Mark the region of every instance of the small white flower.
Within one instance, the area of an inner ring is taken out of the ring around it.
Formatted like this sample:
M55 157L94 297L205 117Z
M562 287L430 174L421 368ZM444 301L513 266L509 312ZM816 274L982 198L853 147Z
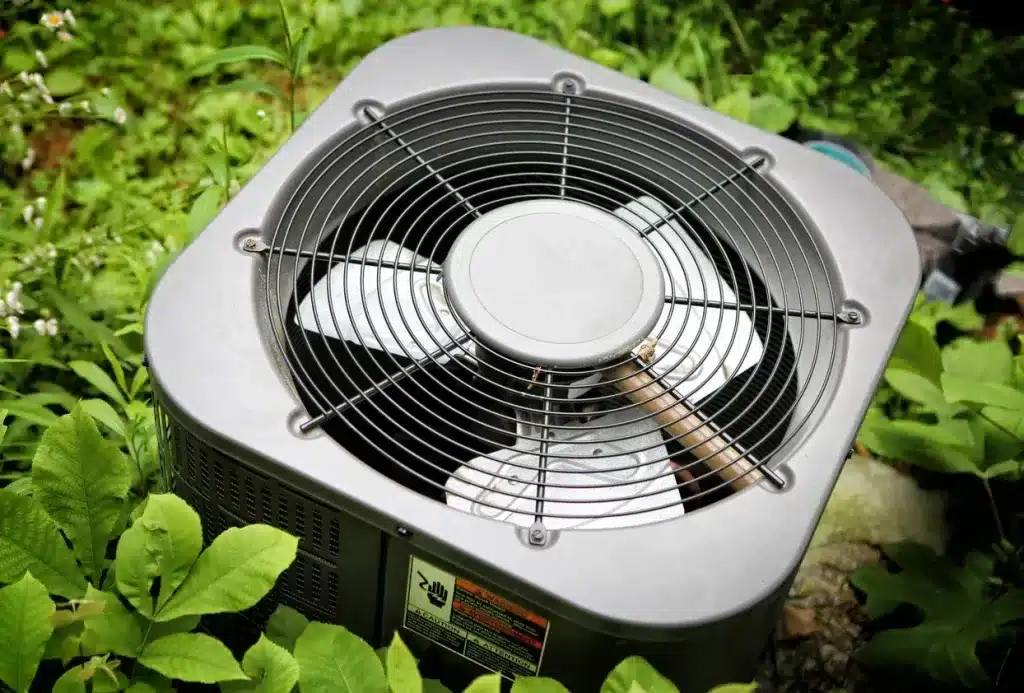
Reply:
M44 93L42 96L44 102L51 105L54 103L54 99L52 97L49 93Z
M25 223L30 223L33 217L35 209L32 205L26 205L23 210L23 214L22 215Z
M41 74L37 72L34 72L29 75L30 82L34 84L41 90L46 90L46 86L44 82L44 79Z
M10 86L10 85L7 81L3 81L0 85L0 93L1 93L9 97L13 98L13 91Z
M42 51L37 49L35 52L35 56L38 61L42 66L44 68L48 67L48 61L45 55Z
M45 197L40 196L36 198L35 202L35 206L41 211L46 208L47 201Z
M233 179L229 185L229 195L234 196L239 192L240 188L238 181Z
M114 111L113 117L116 123L123 125L127 120L128 116L126 111L121 107L117 107Z
M85 241L87 245L92 245L94 241L93 237L90 235L85 236Z
M11 316L7 318L8 329L12 338L17 339L20 333L20 320L15 316Z
M72 110L72 104L68 102L62 102L58 107L58 111L60 115L65 116L69 115Z
M28 73L24 71L21 71L18 76L21 81L26 85L31 85L31 80Z
M57 36L60 41L66 42L71 41L73 37L71 33L65 30L57 31Z
M49 336L56 336L58 332L58 323L56 319L50 318L46 323L46 331Z
M23 286L22 282L18 281L14 281L12 284L12 289L16 292L20 293L23 287Z
M111 93L111 91L109 87L103 87L101 90L102 95L106 97L110 97Z
M64 23L65 17L62 13L55 11L44 13L40 19L40 23L47 28L54 29L60 28Z
M80 102L80 106L83 110L87 112L91 112L90 102L84 100Z
M47 254L50 259L55 259L57 256L57 251L56 247L51 244L48 249Z
M262 118L266 118L266 114L265 110L261 109L259 109L256 113L257 116L262 119Z
M64 17L70 26L75 27L77 23L75 17L70 9L66 9L64 12Z
M113 238L114 243L119 245L123 242L122 241L121 237L118 235L114 235Z
M46 321L40 318L33 322L33 327L39 335L44 335L46 332Z
M12 125L10 129L11 133L17 137L21 137L23 134L23 130L20 124L16 123Z
M21 163L22 169L27 171L32 166L34 162L32 158L26 156Z
M34 220L34 224L37 230L42 228L44 221L42 217L38 217Z

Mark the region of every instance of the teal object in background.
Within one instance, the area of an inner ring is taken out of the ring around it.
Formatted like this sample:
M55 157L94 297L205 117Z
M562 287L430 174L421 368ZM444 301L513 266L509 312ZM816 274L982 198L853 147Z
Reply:
M870 168L859 156L849 149L839 144L832 142L820 140L810 141L803 143L808 147L844 164L864 175L870 177L871 173Z

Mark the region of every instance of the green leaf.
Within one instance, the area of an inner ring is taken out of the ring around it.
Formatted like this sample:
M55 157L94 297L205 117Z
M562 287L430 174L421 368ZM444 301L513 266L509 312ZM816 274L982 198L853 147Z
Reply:
M242 690L254 693L290 693L299 681L299 665L291 653L268 639L264 634L243 656L242 669L253 681L245 684L235 684L224 687L228 690Z
M632 683L635 682L642 686L648 693L678 693L676 686L661 674L643 658L638 656L631 656L622 661L609 673L601 687L600 693L628 693Z
M992 601L987 595L987 586L993 574L994 560L980 553L969 554L963 566L954 565L946 558L937 556L932 549L916 544L905 543L885 548L886 552L901 569L898 573L890 573L877 563L857 569L852 578L854 585L865 592L868 598L867 609L872 618L883 616L901 604L910 604L921 612L924 621L915 627L884 630L874 636L857 656L874 666L915 672L943 683L969 687L988 686L988 677L976 655L977 644L996 637L1002 625L1024 617L1024 590L1011 590Z
M898 366L920 374L937 384L943 368L942 355L931 333L925 327L913 322L908 322L902 331L892 354L890 361L890 366Z
M445 686L441 681L434 679L424 679L423 682L424 693L452 693L450 689Z
M46 74L46 83L51 93L55 97L64 97L79 92L85 87L86 83L85 78L79 73L64 67L58 67Z
M942 352L942 363L945 374L963 379L1009 385L1013 385L1013 354L1007 344L995 341L976 341L969 339L960 339L945 348Z
M100 603L104 606L101 613L87 617L84 622L84 627L81 642L86 654L95 655L110 653L129 658L134 658L138 655L144 641L144 633L137 618L122 604L116 595L100 591L89 585L85 598Z
M797 111L794 106L773 94L765 94L754 98L750 105L750 124L772 133L781 133L789 129L796 120Z
M220 208L222 190L215 186L210 186L199 195L193 204L186 223L186 238L189 242L199 235L216 216Z
M287 67L287 59L282 53L270 47L257 45L244 45L222 49L203 59L193 66L191 73L196 74L204 73L219 65L255 60L269 61Z
M388 693L388 683L383 666L371 646L341 626L312 622L305 630L296 643L294 655L299 664L300 676L300 690L304 693Z
M310 50L314 36L314 32L312 28L308 27L303 29L295 43L294 48L293 61L291 69L293 77L298 77L301 73L308 60Z
M910 320L925 327L931 335L935 335L938 323L948 323L960 330L966 332L978 331L984 327L985 318L977 310L972 302L964 302L952 305L941 301L928 300L922 293L918 295Z
M464 689L463 693L500 693L502 678L498 673L480 675L475 679Z
M266 636L273 642L289 651L293 651L296 642L309 624L309 620L299 612L290 607L279 605L269 618L266 628Z
M993 479L1003 477L1007 477L1012 480L1020 480L1024 472L1024 462L1017 460L1005 460L992 465L987 468L984 475L987 479Z
M60 678L55 683L51 693L87 693L85 665L78 665L64 672Z
M423 684L416 660L396 631L386 654L386 674L391 693L423 693Z
M514 681L511 688L511 693L569 693L567 688L555 679L546 677L517 677Z
M49 233L54 228L56 220L64 212L66 185L66 174L63 169L58 176L55 184L47 197L47 203L44 218L43 231Z
M228 648L216 638L200 633L180 633L166 636L147 644L138 659L139 663L168 678L190 682L211 684L227 681L245 680L247 678Z
M79 404L82 410L98 422L103 424L112 431L122 437L125 437L125 426L124 422L114 408L105 400L98 399L91 399L81 400Z
M298 542L297 538L269 525L252 525L240 528L230 528L217 537L199 557L178 589L161 607L154 620L167 621L184 616L243 611L255 605L269 592L282 572L289 567L296 557Z
M973 434L966 422L958 420L948 420L938 424L930 424L909 420L875 422L870 429L870 450L887 459L913 464L935 471L980 475L977 461L970 456L974 448Z
M1007 242L1008 249L1015 255L1019 257L1024 256L1024 211L1018 213L1010 231Z
M982 408L981 415L992 422L1011 437L1016 439L1018 443L1024 439L1024 411L1019 410L1010 410L998 407L990 406Z
M652 71L649 82L652 86L680 97L684 99L698 103L702 101L700 90L693 82L679 75L671 64L666 63L658 66Z
M714 109L727 116L743 122L749 122L751 117L752 105L752 101L750 93L741 89L728 94L717 101L714 105Z
M1024 411L1024 394L1013 387L997 383L966 379L945 373L941 376L942 390L949 401L993 406L1018 411Z
M733 683L716 686L707 693L754 693L759 689L759 685L755 682L749 683Z
M0 679L17 693L27 693L35 676L48 642L53 632L53 619L56 609L45 586L27 572L19 581L0 589Z
M210 87L207 91L212 92L221 92L236 91L268 95L281 100L285 98L283 93L279 88L261 81L249 79L239 79L234 81Z
M61 317L64 324L76 330L93 343L98 344L107 343L116 354L124 359L131 356L132 352L118 336L106 324L92 320L86 312L78 302L68 297L52 286L48 286L42 291L48 302Z
M122 394L115 383L106 372L94 363L83 361L73 361L69 364L73 371L107 397L123 407L126 403Z
M104 567L106 549L122 511L130 485L130 469L124 455L116 446L102 437L91 417L79 406L70 413L62 417L44 432L34 455L31 471L35 497L67 535L88 576L97 579Z
M119 360L106 343L101 343L100 347L107 359L115 375L116 382L121 392L126 392L128 388L123 368Z
M34 498L18 495L6 489L0 489L0 583L16 582L29 572L47 588L49 593L68 598L80 598L86 589L86 582L77 565L73 554L64 541L56 524Z
M116 583L119 592L144 616L153 619L156 608L165 604L177 587L181 585L202 548L202 531L200 518L184 500L172 494L151 494L147 499L142 513L122 535L117 546L115 562ZM161 583L157 604L151 594L153 583L159 576Z
M921 405L930 411L943 416L950 414L950 408L941 390L927 378L912 371L894 367L888 367L884 375L886 382L904 398Z
M607 17L613 17L624 13L634 8L634 0L599 0L598 6L602 14Z

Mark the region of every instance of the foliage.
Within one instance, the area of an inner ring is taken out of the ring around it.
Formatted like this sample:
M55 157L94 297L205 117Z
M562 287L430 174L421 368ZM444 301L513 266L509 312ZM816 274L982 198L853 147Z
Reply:
M858 654L861 658L876 665L909 669L934 679L972 688L988 686L992 683L975 652L980 641L995 638L1006 625L1015 620L1024 619L1024 589L1010 589L994 595L991 584L995 566L992 557L977 552L969 554L964 565L960 566L938 556L929 548L914 544L903 544L887 548L887 554L901 570L893 574L878 565L863 566L853 577L854 584L867 593L867 613L874 618L885 616L901 604L911 604L919 610L923 618L917 626L884 630L873 638Z

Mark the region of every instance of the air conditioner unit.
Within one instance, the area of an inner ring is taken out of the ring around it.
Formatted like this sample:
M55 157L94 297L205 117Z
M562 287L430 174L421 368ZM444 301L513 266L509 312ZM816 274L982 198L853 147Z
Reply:
M454 685L487 671L557 677L575 691L595 690L615 662L641 654L688 693L751 677L918 287L918 255L910 229L898 209L867 178L827 157L532 39L497 30L463 27L425 31L394 40L367 56L164 274L149 304L146 337L166 462L173 467L176 491L196 506L210 535L243 523L270 523L301 537L299 556L267 601L248 615L258 623L278 603L347 628L378 645L398 629L420 658Z

